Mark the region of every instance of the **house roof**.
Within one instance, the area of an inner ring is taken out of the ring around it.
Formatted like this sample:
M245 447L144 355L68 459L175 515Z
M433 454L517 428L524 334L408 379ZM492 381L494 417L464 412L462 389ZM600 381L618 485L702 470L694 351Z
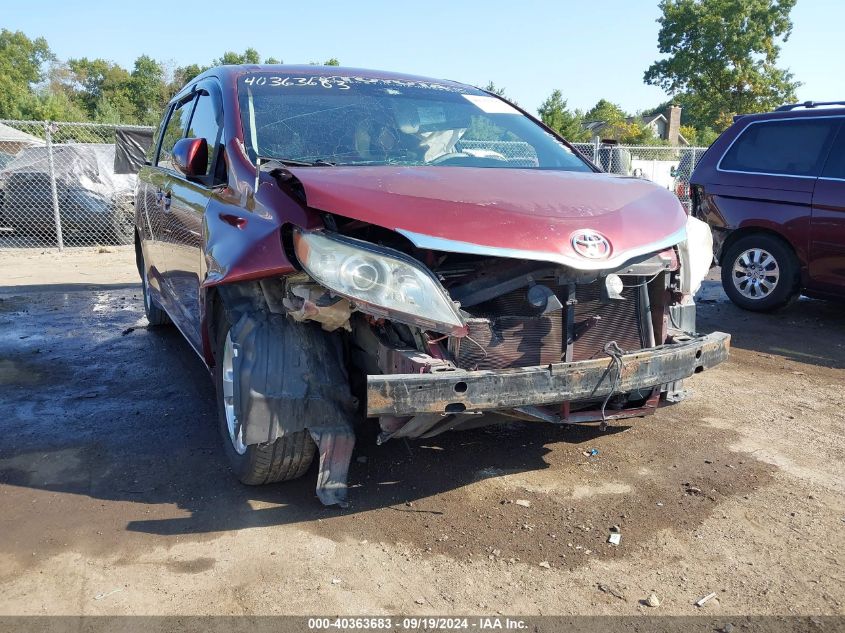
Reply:
M628 117L624 120L629 123L639 122L645 125L649 125L661 119L668 123L666 118L661 112L653 115ZM583 121L582 127L598 135L608 126L608 122L601 120ZM685 145L689 145L688 141L679 131L678 135L680 144Z

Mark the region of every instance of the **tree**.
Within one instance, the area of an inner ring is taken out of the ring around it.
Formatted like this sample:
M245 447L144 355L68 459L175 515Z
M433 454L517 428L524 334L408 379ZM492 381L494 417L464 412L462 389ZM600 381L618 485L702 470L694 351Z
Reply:
M583 116L580 111L570 112L567 107L567 101L563 99L561 91L556 89L551 94L541 105L538 110L538 114L543 122L570 142L589 141L589 132L583 128Z
M197 64L191 64L176 68L173 73L173 84L176 89L171 92L175 93L183 86L206 70L210 68L209 66L204 66Z
M46 62L55 59L45 39L40 37L32 40L20 31L13 32L3 28L0 32L0 118L27 118L32 116L32 109L37 101L33 92L33 86L44 79L45 74L43 68Z
M602 121L609 124L620 123L626 119L627 115L620 106L602 98L589 110L585 113L584 117L586 121Z
M147 55L142 55L136 59L130 78L128 88L129 97L133 105L136 119L139 123L154 125L158 122L167 99L167 94L164 79L164 70L162 64Z
M257 51L250 47L245 50L243 54L238 54L234 52L230 51L225 52L220 58L216 59L212 62L212 66L223 65L256 64L260 64L260 57Z
M784 102L795 100L795 91L800 85L789 71L776 66L781 42L785 42L791 33L792 25L789 15L797 0L661 0L659 6L662 12L658 42L659 53L668 56L655 62L645 71L644 83L661 87L685 108L687 121L699 129L710 126L718 130L736 114L770 110Z
M66 81L65 90L74 102L86 110L89 117L98 121L115 123L125 120L132 120L134 113L129 91L131 78L129 72L120 66L104 59L95 59L81 58L68 60L67 67L71 73L70 81Z
M497 87L493 81L489 81L487 85L482 89L488 92L494 94L507 100L513 104L518 105L518 102L507 95L505 87Z

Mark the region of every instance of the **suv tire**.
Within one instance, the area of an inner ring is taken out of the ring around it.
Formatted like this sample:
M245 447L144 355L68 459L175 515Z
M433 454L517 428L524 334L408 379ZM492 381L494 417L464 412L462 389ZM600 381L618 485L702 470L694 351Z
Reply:
M742 237L732 244L724 254L721 261L721 274L723 287L730 300L742 309L759 312L769 312L785 307L800 296L800 272L797 258L789 245L778 237L763 233L757 233Z
M218 414L218 426L227 459L232 470L241 482L248 485L259 485L295 479L306 473L316 452L316 446L307 430L290 433L270 443L245 445L241 442L240 427L236 424L239 414L235 409L233 394L234 382L232 356L232 342L229 334L231 325L222 305L217 305L214 379Z

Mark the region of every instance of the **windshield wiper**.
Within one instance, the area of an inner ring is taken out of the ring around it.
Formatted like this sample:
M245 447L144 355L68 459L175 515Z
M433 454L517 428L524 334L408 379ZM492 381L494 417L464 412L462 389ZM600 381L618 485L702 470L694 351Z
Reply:
M317 159L313 161L309 161L297 159L285 158L267 158L268 162L274 161L287 166L335 166L336 163L322 159Z

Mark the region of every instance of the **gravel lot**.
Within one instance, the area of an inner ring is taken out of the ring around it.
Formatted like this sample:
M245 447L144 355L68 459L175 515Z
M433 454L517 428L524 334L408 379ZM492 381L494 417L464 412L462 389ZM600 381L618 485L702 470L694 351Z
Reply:
M513 424L376 447L373 433L360 436L351 474L351 510L323 509L313 493L315 471L293 483L252 489L238 484L226 469L215 430L212 385L202 365L175 329L147 330L130 250L68 254L0 254L0 534L0 614L371 614L382 613L637 614L845 614L845 495L845 322L842 305L804 300L778 315L755 315L734 309L711 281L699 310L700 330L733 333L731 361L690 381L694 394L688 401L607 431ZM612 525L621 529L620 546L606 543ZM712 591L718 596L699 609L694 602ZM652 591L661 599L657 609L643 604Z

